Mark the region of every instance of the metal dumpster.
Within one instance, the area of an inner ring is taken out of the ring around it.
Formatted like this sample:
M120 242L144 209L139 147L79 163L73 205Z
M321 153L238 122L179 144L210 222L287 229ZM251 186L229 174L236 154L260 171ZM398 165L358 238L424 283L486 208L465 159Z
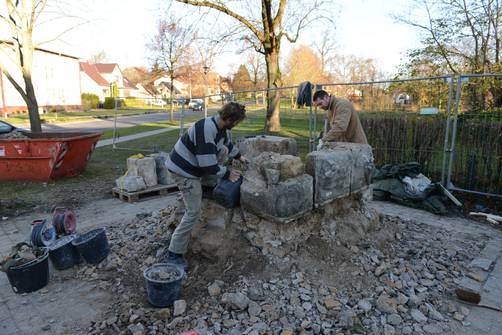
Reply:
M61 177L77 175L84 170L90 157L101 134L96 132L60 133L51 132L39 133L35 133L25 132L28 138L14 139L0 139L0 181L47 181Z

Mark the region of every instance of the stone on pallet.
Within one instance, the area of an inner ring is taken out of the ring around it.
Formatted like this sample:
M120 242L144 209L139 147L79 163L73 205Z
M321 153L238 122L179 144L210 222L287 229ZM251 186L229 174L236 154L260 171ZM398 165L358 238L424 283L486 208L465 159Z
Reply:
M241 187L241 205L244 209L264 218L283 222L292 220L311 210L313 205L313 178L305 174L282 181L274 185L267 185L262 182L254 182L246 177Z
M372 150L369 145L352 143L338 142L326 144L322 150L309 153L306 158L306 172L314 177L314 203L317 205L322 205L338 198L345 197L355 192L365 189L370 183L370 174L373 167L373 159Z
M157 179L158 184L164 185L168 185L176 183L175 182L165 164L166 161L169 156L169 154L164 152L159 152L161 153L156 153L149 156L155 159Z
M273 152L285 155L290 155L297 156L297 144L295 140L291 138L282 137L276 136L270 136L262 135L258 136L244 139L239 145L239 149L242 154L247 157L254 157L258 156L261 152Z
M142 176L123 176L117 179L116 178L116 183L117 187L121 190L124 190L128 192L136 192L147 188Z
M149 157L139 158L131 157L127 159L128 176L142 176L147 187L149 187L157 185L157 180L156 165L154 157Z

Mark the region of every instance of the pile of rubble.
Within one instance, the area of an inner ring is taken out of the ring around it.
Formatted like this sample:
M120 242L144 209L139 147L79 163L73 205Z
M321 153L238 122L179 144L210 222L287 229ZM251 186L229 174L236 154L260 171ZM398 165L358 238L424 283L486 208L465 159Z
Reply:
M111 251L107 261L96 267L83 267L77 275L96 282L96 287L112 291L115 300L102 318L85 331L89 334L112 333L140 335L145 334L175 334L195 329L198 334L385 334L440 334L447 331L452 320L462 321L469 310L451 302L452 292L463 276L464 268L485 244L464 236L460 239L445 230L380 216L366 206L372 158L371 147L348 144L309 154L304 165L296 155L296 142L279 138L255 138L244 143L240 151L254 158L245 174L241 190L241 209L227 210L205 199L202 222L194 228L188 256L190 271L184 282L183 300L177 300L172 308L155 309L148 304L142 272L146 267L164 259L172 230L179 220L179 208L169 208L150 214L139 215L133 222L108 228Z
M338 241L331 246L308 241L296 251L295 257L290 256L288 266L281 271L275 266L269 266L263 271L259 271L250 264L241 264L240 269L230 269L234 279L230 279L229 274L219 269L220 277L209 276L197 265L201 263L216 267L225 266L196 255L188 257L191 268L185 287L184 300L176 302L173 308L155 309L146 302L142 270L163 257L170 234L170 228L175 221L173 207L138 219L124 227L111 227L108 231L112 251L108 259L96 268L86 267L81 269L79 276L96 281L97 287L113 291L116 299L104 317L85 331L90 334L103 333L107 329L124 334L171 334L194 329L200 334L387 334L440 334L446 331L451 320L462 320L468 313L468 309L451 302L452 289L462 276L464 267L483 246L483 242L460 243L446 231L389 218L383 218L379 228L354 244Z

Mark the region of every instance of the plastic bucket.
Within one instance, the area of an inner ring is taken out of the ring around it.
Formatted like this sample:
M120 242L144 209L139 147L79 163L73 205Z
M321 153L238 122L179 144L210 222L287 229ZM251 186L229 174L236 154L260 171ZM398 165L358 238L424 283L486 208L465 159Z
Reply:
M32 292L42 288L48 284L49 280L48 250L46 248L44 255L28 263L18 266L10 267L6 273L9 281L14 292L19 294Z
M155 307L165 307L173 305L174 301L178 300L181 294L182 288L182 279L184 275L184 271L182 267L167 263L159 263L151 266L144 270L143 275L146 282L146 288L148 301ZM159 278L155 278L155 272L174 272L175 274L173 278L163 280Z
M45 247L51 245L56 239L56 232L53 226L45 221L47 220L36 220L32 222L31 241L34 246Z
M76 232L76 218L75 214L71 211L65 208L57 207L53 212L52 223L58 235L70 235Z
M226 208L233 208L239 206L240 202L240 188L243 181L242 175L236 182L232 182L228 179L224 179L220 181L213 191L213 197L216 202L222 206Z
M81 257L78 251L72 243L75 237L74 235L69 235L57 240L49 247L49 257L52 263L56 269L60 270L64 270L72 267L76 264L81 263Z
M80 254L84 259L87 263L94 264L98 264L108 256L110 250L108 242L104 228L98 228L90 231L86 233L78 235L72 242L73 246L75 246Z

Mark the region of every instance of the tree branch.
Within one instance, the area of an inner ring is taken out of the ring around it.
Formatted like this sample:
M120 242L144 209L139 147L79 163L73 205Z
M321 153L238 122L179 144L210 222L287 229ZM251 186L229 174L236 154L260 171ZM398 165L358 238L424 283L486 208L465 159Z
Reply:
M254 33L258 40L263 41L264 37L262 33L258 30L244 17L234 12L225 6L207 1L183 0L175 0L178 2L188 4L194 6L201 7L205 7L214 9L230 16L236 19L244 25Z
M294 43L296 42L299 36L301 30L311 22L314 20L308 20L308 18L312 12L316 9L317 9L317 5L313 5L307 12L300 20L297 27L296 32L294 37L291 37L287 32L281 31L280 35L285 37L287 38L289 42Z
M274 19L273 20L273 25L274 29L277 27L282 25L282 20L286 5L286 0L280 0L279 7L276 15Z
M41 45L52 42L58 39L63 35L75 29L80 26L88 23L91 22L90 19L89 21L85 21L79 24L77 24L71 27L66 29L60 33L56 36L50 39L46 40L43 41L36 44L35 47Z
M29 101L29 99L25 91L14 79L6 68L2 67L1 68L2 71L9 81L15 88L20 94L25 101L25 102Z

